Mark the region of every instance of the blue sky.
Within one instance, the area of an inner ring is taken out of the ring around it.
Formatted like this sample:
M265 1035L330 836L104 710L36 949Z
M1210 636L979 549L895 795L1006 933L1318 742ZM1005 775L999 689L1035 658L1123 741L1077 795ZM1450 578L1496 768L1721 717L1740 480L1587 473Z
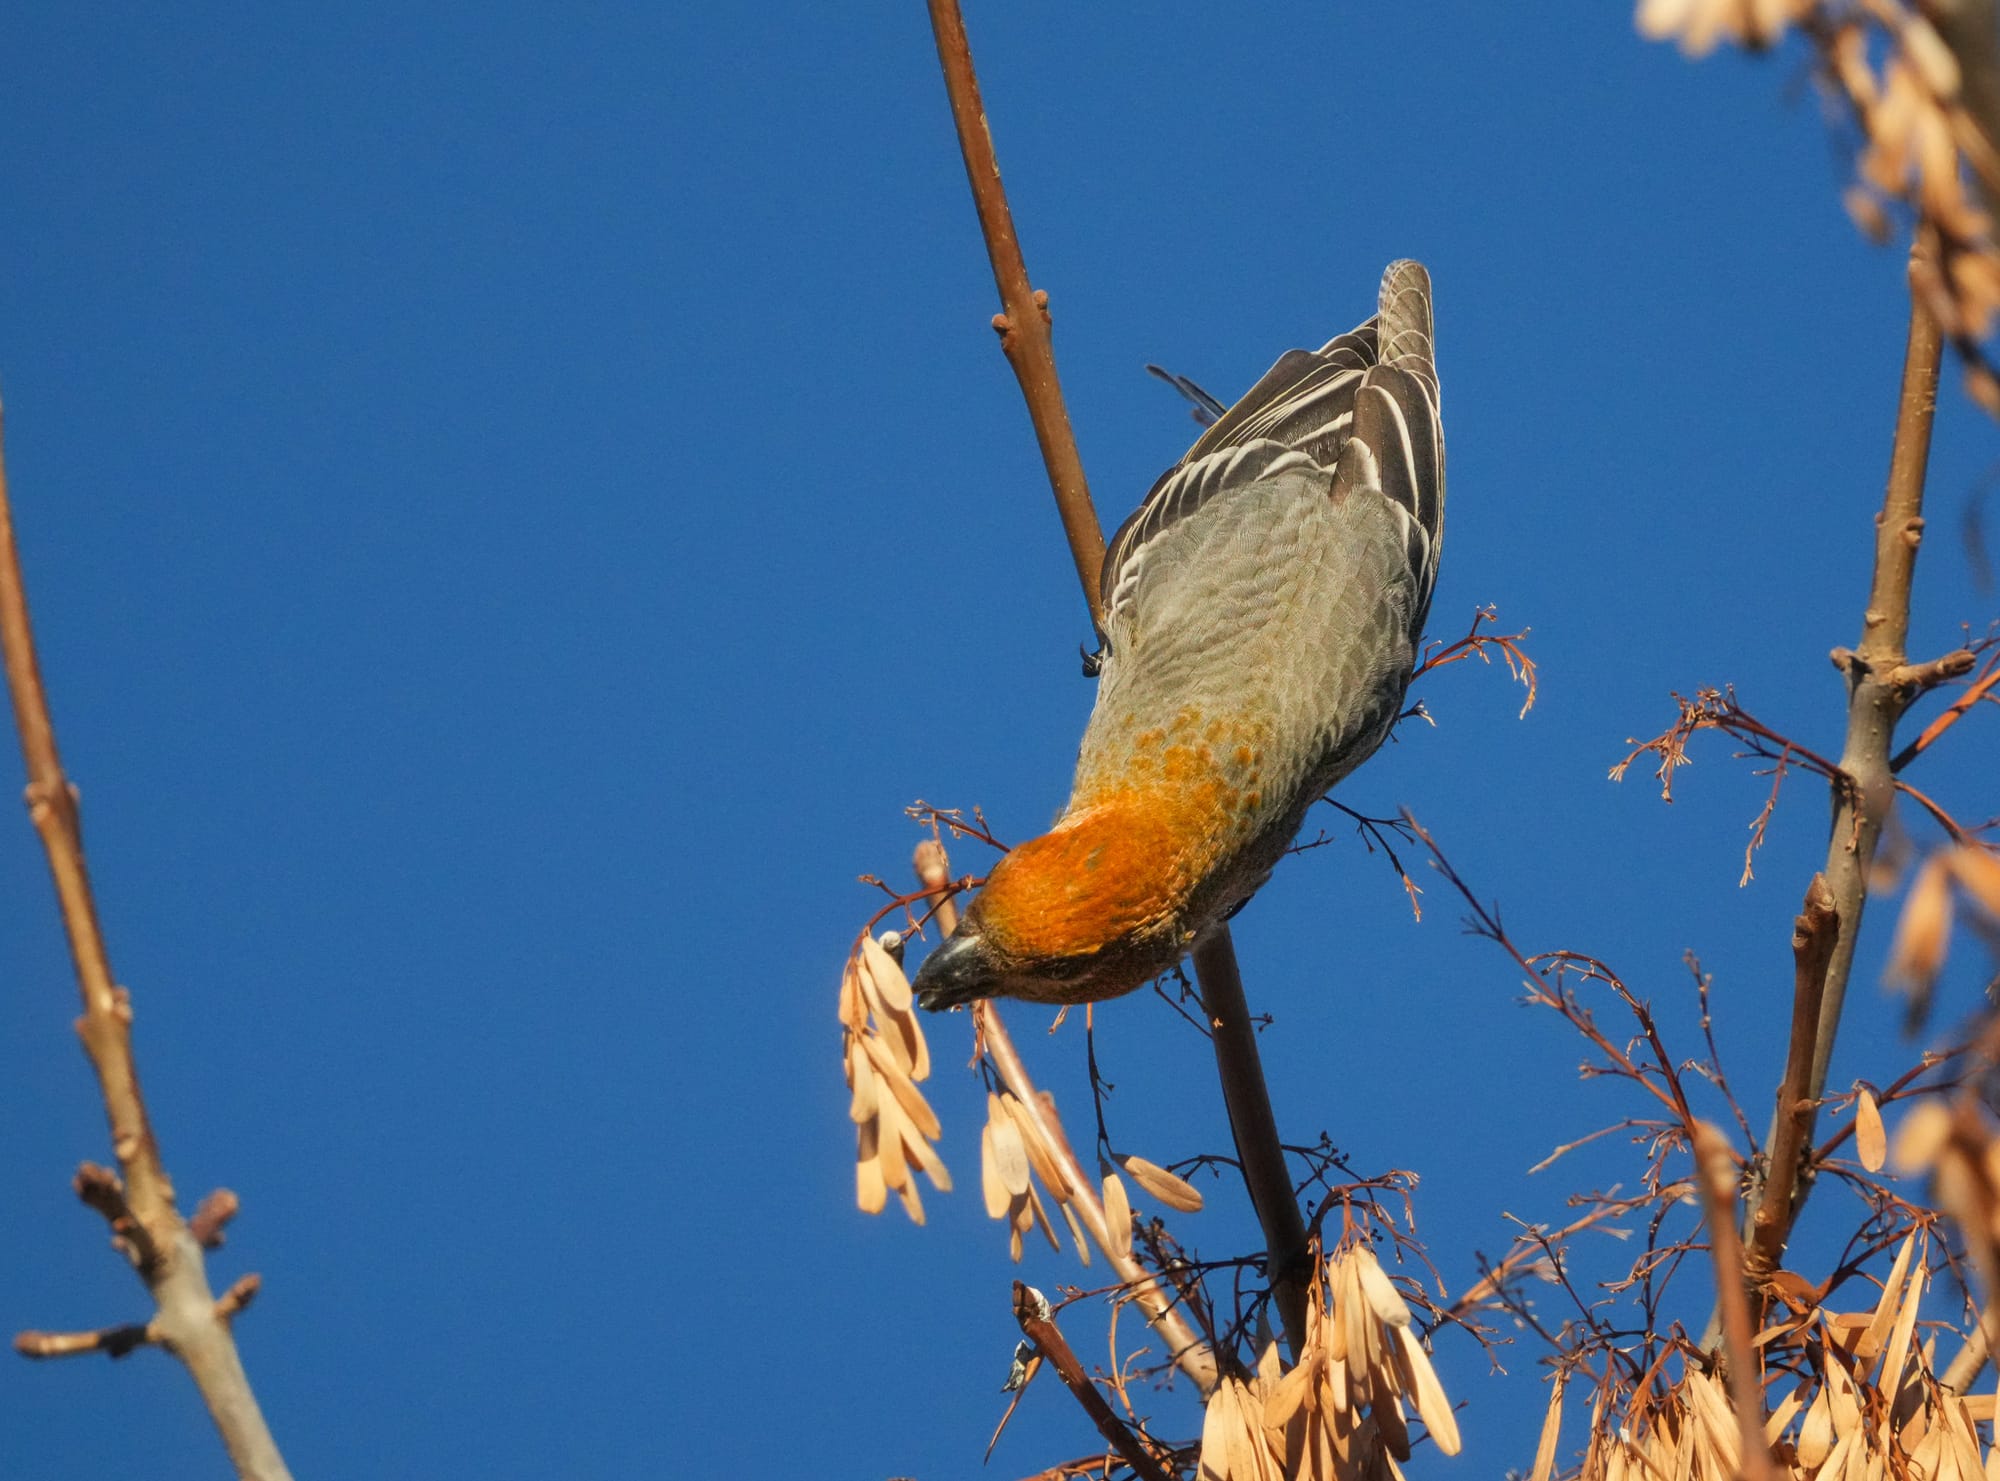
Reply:
M923 1229L855 1212L834 1000L840 958L873 903L855 875L905 870L911 799L983 808L1004 837L1035 833L1059 807L1091 694L1075 660L1088 628L1021 406L987 323L995 306L921 6L39 7L15 15L0 55L0 365L12 486L44 662L156 1124L183 1195L231 1185L246 1207L212 1273L266 1278L239 1338L276 1434L300 1476L967 1475L978 1465L1013 1342L1003 1233L982 1217L965 1021L934 1026L944 1156L961 1181ZM1504 677L1465 665L1424 686L1438 728L1411 730L1342 788L1352 806L1414 809L1529 948L1571 946L1609 957L1695 1053L1682 952L1713 970L1722 1049L1760 1123L1782 1055L1792 912L1825 844L1824 793L1794 781L1749 889L1735 883L1763 784L1711 740L1666 808L1646 781L1605 781L1627 738L1668 724L1672 690L1727 683L1767 723L1837 752L1842 694L1825 652L1857 638L1904 328L1900 254L1861 242L1838 206L1841 172L1796 52L1693 64L1635 37L1624 5L975 6L968 20L1030 270L1052 297L1069 406L1108 528L1194 435L1181 405L1140 370L1158 360L1232 397L1289 346L1318 343L1368 314L1382 264L1414 254L1434 273L1453 502L1433 623L1451 638L1482 602L1532 629L1543 699L1524 722ZM1558 1218L1570 1189L1636 1175L1619 1147L1529 1178L1550 1147L1635 1109L1615 1086L1577 1084L1575 1037L1519 1004L1514 976L1433 885L1419 925L1382 862L1349 840L1289 862L1237 927L1282 1128L1302 1142L1323 1129L1363 1167L1416 1169L1420 1228L1455 1286L1508 1240L1504 1216ZM108 1155L43 862L25 821L0 832L0 1326L83 1327L141 1316L142 1295L66 1187L75 1162ZM121 1364L0 1362L11 1473L99 1475L143 1452L163 1481L220 1474L222 1453L178 1366L145 1352ZM1205 1046L1143 995L1099 1014L1115 1139L1159 1162L1227 1146ZM1952 531L1997 442L1953 387L1941 409L1912 648L1928 655L1994 615ZM1534 1348L1507 1349L1508 1378L1450 1335L1436 1363L1461 1412L1466 1476L1528 1464L1542 1408ZM1877 988L1886 915L1872 916L1833 1084L1892 1077L1911 1057ZM1052 1383L1031 1391L992 1468L1016 1476L1091 1448L1082 1417ZM1992 807L1993 727L1970 721L1918 782L1975 818ZM1015 1031L1064 1106L1084 1107L1081 1037L1020 1011ZM1219 1182L1182 1236L1213 1255L1256 1243L1238 1191ZM1047 1287L1080 1274L1042 1250L1018 1273ZM1973 1002L1968 942L1946 1017ZM1184 1387L1158 1413L1195 1431Z

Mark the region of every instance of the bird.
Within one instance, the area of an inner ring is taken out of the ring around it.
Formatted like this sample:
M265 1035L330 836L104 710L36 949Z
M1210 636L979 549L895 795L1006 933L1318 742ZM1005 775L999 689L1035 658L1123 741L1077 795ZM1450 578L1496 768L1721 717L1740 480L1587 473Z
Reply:
M1001 856L950 937L926 957L912 985L921 1007L937 1011L996 996L1062 1005L1118 997L1163 974L1258 891L1295 838L1311 805L1376 751L1398 719L1417 660L1439 563L1446 493L1430 276L1418 261L1398 260L1382 273L1374 316L1315 351L1291 350L1201 434L1114 535L1100 569L1101 610L1096 700L1080 746L1071 796L1052 828Z

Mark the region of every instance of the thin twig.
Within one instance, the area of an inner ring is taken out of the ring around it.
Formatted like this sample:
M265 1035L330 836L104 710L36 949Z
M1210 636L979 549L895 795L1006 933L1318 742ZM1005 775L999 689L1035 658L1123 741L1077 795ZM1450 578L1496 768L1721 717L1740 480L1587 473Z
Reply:
M1046 295L1032 290L1004 191L958 0L930 0L929 10L961 149L1004 312L994 320L1033 421L1080 581L1094 620L1101 624L1102 612L1098 580L1105 547L1055 373ZM1244 1168L1283 1158L1246 1008L1227 1015L1242 1022L1243 1034L1215 1035L1217 1060ZM1243 1000L1227 925L1212 930L1194 955L1204 1001ZM1274 1259L1273 1281L1286 1272L1276 1261L1281 1254L1289 1267L1294 1229L1301 1226L1295 1200L1260 1199L1255 1184L1250 1192ZM1226 960L1229 981L1212 985L1202 970L1204 955L1219 969ZM1303 1340L1303 1301L1299 1300L1300 1326L1287 1328L1295 1353Z
M125 1357L142 1346L157 1345L158 1339L155 1323L135 1323L82 1332L48 1332L29 1330L18 1333L13 1340L15 1351L26 1358L47 1359L101 1353L114 1359Z
M1050 1364L1108 1442L1122 1455L1142 1481L1169 1481L1166 1473L1124 1422L1112 1410L1047 1312L1047 1301L1018 1279L1013 1286L1013 1310L1022 1332Z
M1985 671L1949 706L1929 723L1917 738L1899 752L1891 763L1891 770L1900 772L2000 683L2000 655L1996 655L1989 663Z
M146 1331L188 1366L239 1476L264 1481L290 1477L248 1383L226 1321L218 1318L199 1244L180 1218L141 1094L131 1040L131 1009L128 994L115 983L96 912L82 842L77 792L64 773L37 660L7 493L4 447L0 447L0 643L26 770L28 807L48 858L83 1003L77 1029L100 1085L133 1232L124 1235L158 1308Z

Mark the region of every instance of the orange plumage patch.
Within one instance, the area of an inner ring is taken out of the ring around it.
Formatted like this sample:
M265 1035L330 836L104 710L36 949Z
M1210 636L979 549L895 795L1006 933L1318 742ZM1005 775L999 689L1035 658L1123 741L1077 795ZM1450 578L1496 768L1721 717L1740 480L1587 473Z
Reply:
M1170 925L1205 868L1207 852L1188 847L1211 832L1201 824L1216 810L1213 800L1171 792L1135 790L1072 815L1051 832L1019 846L996 866L979 901L980 925L1005 952L1018 957L1075 957L1095 952L1115 942ZM1213 783L1195 793L1216 791Z
M1080 783L1065 815L1052 831L1019 846L995 867L975 907L979 926L999 950L1018 961L1074 958L1180 933L1191 897L1223 859L1255 832L1264 795L1260 766L1266 737L1261 727L1189 708L1162 725L1133 734L1123 755Z

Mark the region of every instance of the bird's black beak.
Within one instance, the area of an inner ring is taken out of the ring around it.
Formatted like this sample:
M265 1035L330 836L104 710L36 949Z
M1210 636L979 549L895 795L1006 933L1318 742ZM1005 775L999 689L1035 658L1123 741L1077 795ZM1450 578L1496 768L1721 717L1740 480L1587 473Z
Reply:
M995 984L983 939L977 933L962 929L925 958L912 985L918 1005L929 1011L939 1011L960 1006L992 995Z

